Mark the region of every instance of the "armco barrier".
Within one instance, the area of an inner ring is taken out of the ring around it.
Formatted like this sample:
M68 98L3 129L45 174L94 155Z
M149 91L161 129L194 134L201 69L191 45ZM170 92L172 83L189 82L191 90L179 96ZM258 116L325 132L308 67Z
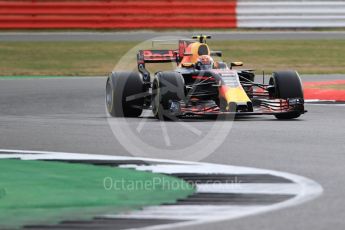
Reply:
M236 1L226 0L202 0L196 1L190 0L182 1L184 0L139 1L135 0L91 1L72 0L68 1L49 0L33 1L26 0L18 1L0 1L0 28L4 29L43 28L116 28L129 29L152 28L236 28Z
M339 0L327 1L305 0L295 0L289 1L275 0L238 0L237 7L237 19L239 28L321 28L328 28L345 27L345 1Z

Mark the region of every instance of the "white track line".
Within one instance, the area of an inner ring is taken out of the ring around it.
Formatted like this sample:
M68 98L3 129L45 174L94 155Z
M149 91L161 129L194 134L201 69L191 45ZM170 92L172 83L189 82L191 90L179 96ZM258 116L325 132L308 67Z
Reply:
M307 103L322 102L323 102L330 103L328 102L334 103L338 101L334 100L327 100L313 99L309 99L304 101Z
M149 219L153 218L160 219L172 219L172 214L175 220L188 220L192 221L204 219L217 218L220 213L226 213L228 219L241 215L251 214L255 210L260 210L265 206L221 206L211 205L207 206L203 205L179 205L171 206L167 206L151 207L144 210L146 211L135 211L129 214L125 215L107 215L102 217L111 218L132 218Z
M157 173L170 173L168 174L177 173L210 173L215 174L217 173L220 174L230 170L232 174L246 174L253 173L253 169L255 172L255 174L266 174L270 172L266 170L255 170L254 168L244 167L233 166L209 164L203 163L180 162L184 164L182 165L177 161L170 161L176 164L170 164L148 165L143 165L139 166L133 165L124 165L119 167L133 168L133 166L136 170L147 171L151 171ZM190 164L194 164L192 168ZM161 162L166 162L165 160Z
M227 193L232 192L230 193L259 194L271 194L292 195L296 195L301 192L299 184L291 183L286 184L282 183L276 183L272 184L268 183L243 183L237 182L239 183L217 184L197 184L197 193Z
M167 174L182 173L189 173L213 175L222 174L238 175L243 174L255 174L257 175L268 174L272 176L279 177L292 181L294 183L241 183L238 180L235 184L231 183L216 183L196 184L197 193L220 193L224 194L228 193L282 195L294 195L291 199L278 203L263 205L240 206L236 205L175 205L146 207L142 210L135 211L114 215L105 215L101 217L114 218L114 217L131 218L152 218L161 219L184 220L186 221L171 224L152 226L139 229L167 229L214 222L227 220L277 210L288 207L298 205L313 199L321 195L323 191L322 187L315 182L307 178L283 172L245 167L214 164L197 162L175 161L146 158L84 154L56 152L31 151L13 150L0 150L0 158L19 158L23 160L53 159L68 160L128 160L138 160L152 163L152 165L123 165L120 167L129 168L134 168L140 171L151 171L155 173L163 173ZM5 154L6 152L12 154Z
M308 104L308 106L319 106L334 107L345 107L345 103L343 104Z

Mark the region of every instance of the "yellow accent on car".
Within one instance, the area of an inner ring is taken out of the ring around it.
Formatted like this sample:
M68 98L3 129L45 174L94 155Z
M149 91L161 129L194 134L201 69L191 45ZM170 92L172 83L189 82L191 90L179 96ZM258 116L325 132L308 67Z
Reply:
M192 54L190 62L195 63L199 60L197 59L201 56L198 53L200 46L206 46L208 50L207 56L208 55L210 55L210 50L207 44L196 42L192 44L191 45L191 54Z
M236 62L231 62L231 67L242 66L243 66L243 62L238 62L240 61Z
M229 105L230 102L240 103L244 103L251 102L251 101L242 87L238 87L232 88L233 87L228 87L226 92L225 93L225 99L228 105Z
M186 67L189 68L193 67L194 64L189 62L185 62L187 63L182 63L182 67Z

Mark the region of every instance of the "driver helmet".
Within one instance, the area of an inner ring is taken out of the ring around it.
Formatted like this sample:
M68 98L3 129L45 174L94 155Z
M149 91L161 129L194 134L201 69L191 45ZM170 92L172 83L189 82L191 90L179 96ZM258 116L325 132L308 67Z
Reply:
M203 70L212 69L214 64L214 61L212 57L208 55L203 55L198 58L197 65L198 69Z

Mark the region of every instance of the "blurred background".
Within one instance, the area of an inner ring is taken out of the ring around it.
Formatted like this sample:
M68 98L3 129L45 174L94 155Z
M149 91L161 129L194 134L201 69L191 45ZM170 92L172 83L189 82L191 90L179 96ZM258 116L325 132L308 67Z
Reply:
M278 122L268 117L243 118L235 121L227 138L205 161L220 164L277 170L304 176L316 181L324 188L324 194L312 202L300 206L237 220L205 224L187 228L192 230L225 229L270 229L290 230L295 229L344 229L343 213L345 204L344 137L345 67L345 0L155 0L0 0L0 149L21 149L10 153L4 158L11 158L22 150L75 152L96 154L95 159L101 154L117 156L130 154L114 136L107 119L104 100L106 77L119 62L124 67L136 68L136 54L138 50L152 44L150 39L179 37L190 38L194 34L209 34L214 37L208 41L211 49L223 51L223 60L228 63L232 61L243 61L245 69L255 69L259 82L264 81L263 70L268 77L272 71L291 69L299 72L303 82L308 114L295 121ZM104 188L95 186L101 177L108 175L113 168L117 169L113 177L121 175L139 180L148 175L134 174L116 167L102 169L86 166L74 168L69 164L44 166L45 162L28 162L6 160L0 162L0 228L20 227L26 223L49 222L49 215L77 220L84 214L94 217L94 213L103 215L107 209L86 211L85 207L116 205L116 214L147 205L159 205L184 197L196 191L190 189L183 194L172 193L158 201L156 193L144 191L132 194L122 190L117 194L104 194ZM216 210L228 211L236 216L256 205L260 208L267 195L280 202L276 185L269 185L259 176L248 184L254 184L253 190L242 189L240 196L230 196L230 209L222 207ZM159 209L150 220L123 219L105 223L98 219L91 223L79 222L50 226L49 229L108 229L133 228L159 224L163 220L156 220ZM212 120L195 121L187 122L167 123L171 137L176 139L176 147L181 143L190 144L201 137L189 131L186 126L207 134L217 122ZM145 126L141 119L127 119L128 124L138 137L156 143L164 143L162 137L163 124L151 118L144 120ZM206 200L206 206L181 206L167 213L168 221L204 212L205 218L210 215L223 216L207 210L209 200L202 196L194 199ZM222 196L215 195L215 201L223 206ZM153 72L163 65L151 65L148 69ZM200 168L201 173L209 174L210 168ZM47 225L32 227L29 229L47 229ZM76 208L72 216L65 207ZM267 188L265 196L260 196L261 188ZM190 139L186 138L181 129L190 133ZM62 185L56 190L55 178ZM173 65L169 64L165 68L172 69ZM177 48L177 40L171 48ZM240 173L234 168L235 175Z
M139 29L189 29L194 28L220 29L224 30L249 28L266 29L278 28L282 29L291 28L343 28L345 24L345 2L341 0L322 1L310 0L203 0L196 1L190 0L145 0L141 1L137 0L1 0L0 5L0 29L124 29L128 30Z
M341 0L322 1L310 0L203 0L196 1L188 0L73 0L0 0L0 29L125 29L129 30L138 29L174 29L181 28L188 29L192 28L225 29L236 29L253 28L260 29L265 28L269 29L276 28L345 28L345 1Z

